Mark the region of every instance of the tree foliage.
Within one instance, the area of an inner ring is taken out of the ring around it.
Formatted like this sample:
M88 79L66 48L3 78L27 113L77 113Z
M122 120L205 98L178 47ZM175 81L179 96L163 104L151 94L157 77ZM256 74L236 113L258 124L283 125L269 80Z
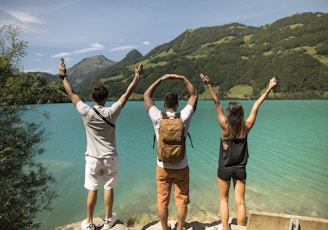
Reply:
M0 31L0 45L1 47L0 68L0 136L0 226L4 229L35 229L39 228L42 222L37 219L38 215L41 211L50 210L52 200L56 197L56 193L51 189L51 184L55 182L53 177L42 164L35 161L35 157L45 151L40 144L45 140L46 136L45 130L40 123L31 122L24 119L29 113L35 112L32 106L24 105L29 103L33 103L40 100L40 95L43 94L42 89L45 89L44 84L38 77L19 73L20 58L24 56L26 47L26 43L18 39L19 28L10 26L3 26Z

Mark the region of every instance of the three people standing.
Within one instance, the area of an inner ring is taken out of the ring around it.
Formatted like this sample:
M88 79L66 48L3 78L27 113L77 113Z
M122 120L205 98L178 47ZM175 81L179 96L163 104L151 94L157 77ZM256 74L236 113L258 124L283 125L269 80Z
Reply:
M123 107L136 86L143 67L139 65L135 67L135 76L123 95L109 107L104 107L108 97L108 90L103 86L96 87L92 90L91 97L95 104L91 107L83 102L78 95L74 93L66 75L66 68L62 61L59 66L60 76L63 80L64 87L72 102L81 116L85 127L87 139L87 149L85 155L86 162L85 173L85 187L88 191L87 202L87 216L81 225L81 229L95 229L93 222L93 215L96 204L100 179L103 179L105 208L104 229L110 229L117 220L116 214L112 212L113 200L113 188L117 185L118 173L118 162L115 132L115 123ZM255 122L259 107L271 91L277 86L277 82L270 81L269 87L254 104L248 118L244 121L244 112L241 104L234 102L229 103L227 110L227 116L225 116L220 101L213 90L208 76L200 73L200 78L207 87L215 104L218 122L222 130L220 145L219 164L217 175L220 195L220 213L222 224L221 229L228 230L229 213L228 204L230 184L232 179L235 190L235 196L237 208L237 219L238 225L245 225L246 211L244 198L246 179L246 167L248 156L247 136ZM191 119L196 110L198 97L197 91L190 81L184 76L175 74L166 74L152 83L144 93L144 104L146 111L149 116L154 128L157 140L159 136L160 121L165 117L174 118L178 115L182 122L184 129L184 140L187 135ZM163 230L168 230L172 226L168 226L168 209L171 191L173 185L178 222L176 229L183 230L187 214L189 201L189 176L188 157L186 150L181 161L172 163L164 162L157 156L156 178L157 184L157 210L161 225ZM170 92L165 95L164 102L164 113L156 107L152 96L157 87L165 80L178 80L183 82L189 94L188 102L179 114L177 110L179 105L177 94Z

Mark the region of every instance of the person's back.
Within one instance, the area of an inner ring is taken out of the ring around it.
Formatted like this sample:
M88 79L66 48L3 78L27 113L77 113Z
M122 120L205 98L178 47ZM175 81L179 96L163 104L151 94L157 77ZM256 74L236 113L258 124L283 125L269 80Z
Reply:
M156 137L157 142L159 138L159 134L160 122L163 118L162 117L162 112L164 112L160 110L154 105L149 109L148 114L151 119L154 126L155 133ZM182 121L184 128L184 137L185 139L188 133L189 127L189 125L194 111L192 106L187 104L180 112L180 117ZM168 163L161 161L158 157L157 160L157 165L158 165L163 168L180 169L186 167L188 164L187 151L185 148L185 152L184 157L181 161L171 164L173 163ZM175 117L177 112L169 111L166 110L165 113L168 117Z
M115 125L122 108L122 103L118 102L113 103L110 107L107 107L96 105L92 107L82 102L77 104L77 109L81 115L85 127L86 133L87 143L87 147L86 154L94 157L101 158L105 158L117 154L116 143L115 128L106 123L94 110L95 109L106 119L110 122Z
M269 87L254 104L249 115L245 121L244 118L244 111L242 105L237 102L229 102L227 109L227 116L225 116L219 99L213 89L208 77L201 72L200 77L203 82L208 88L216 107L217 118L222 131L222 134L220 144L220 150L217 174L218 185L220 196L220 213L222 225L219 226L218 230L228 230L229 209L228 205L230 184L232 180L235 191L235 197L237 209L237 225L245 225L246 215L246 209L244 200L246 179L246 167L249 153L248 152L248 148L247 137L255 122L258 110L260 106L270 92L272 90L277 86L277 82L270 81Z
M177 229L182 230L184 225L185 220L187 213L187 206L189 203L189 171L187 153L186 151L182 160L173 163L163 162L160 157L157 157L156 177L157 185L157 206L158 214L161 224L163 230L169 229L168 224L168 206L170 199L171 188L174 187L174 190L176 205L178 209L178 224ZM190 121L194 112L195 112L197 104L197 92L193 86L184 76L173 74L168 74L156 80L153 84L151 84L144 94L144 100L145 108L152 122L155 132L158 141L159 135L160 122L163 118L162 113L155 105L151 96L158 85L163 81L169 79L177 79L183 81L190 95L187 104L180 112L180 117L184 126L184 139L187 135ZM178 98L176 93L168 93L165 97L164 103L165 111L167 117L176 117L178 105Z
M221 168L245 168L246 166L249 155L248 152L248 146L247 137L246 137L242 139L237 139L227 138L221 137L220 142L219 166Z
M93 216L97 201L97 195L100 184L100 180L102 180L104 189L104 198L105 212L104 225L103 229L108 229L112 227L118 219L117 215L112 212L114 197L114 188L118 182L118 156L116 147L115 124L121 110L136 86L140 75L142 71L142 65L135 66L135 76L125 91L115 103L108 107L104 107L108 97L108 91L106 87L102 86L94 87L91 93L91 98L96 104L92 107L82 101L78 95L74 93L70 83L67 78L66 73L66 68L62 62L59 66L60 77L63 81L64 87L73 104L82 117L85 128L87 140L87 146L85 154L85 179L84 186L88 191L86 206L86 217L81 224L81 229L89 230L96 229L93 223Z

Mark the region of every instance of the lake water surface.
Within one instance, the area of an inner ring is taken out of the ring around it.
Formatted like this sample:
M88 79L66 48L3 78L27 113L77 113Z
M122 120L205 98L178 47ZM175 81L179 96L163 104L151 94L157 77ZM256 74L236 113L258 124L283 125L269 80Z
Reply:
M324 218L328 218L328 140L328 101L286 101L266 100L260 108L257 120L249 136L249 150L250 156L247 168L246 204L247 210L262 211ZM54 201L54 208L51 212L43 213L40 217L44 222L42 229L49 229L79 221L85 218L85 202L87 191L83 188L84 176L84 156L86 141L84 128L81 118L72 104L53 104L49 105L41 105L40 109L50 113L50 119L44 124L49 134L49 138L43 145L47 152L38 159L43 162L53 174L57 180L55 187L59 195L58 199ZM120 161L119 184L115 189L114 210L123 222L132 217L146 221L157 219L156 206L156 183L155 179L156 153L152 147L154 131L149 118L144 109L143 102L127 102L117 122L117 142ZM194 147L187 140L188 156L191 176L190 192L191 200L187 220L219 219L218 209L219 201L216 176L219 146L220 130L216 117L215 108L211 101L199 101L197 110L191 123L190 130ZM101 188L99 193L95 216L103 217L104 213ZM241 101L247 115L254 101ZM231 193L230 204L231 215L235 215L235 207L233 193ZM175 202L171 199L170 212L174 219L175 213ZM180 102L180 108L184 106L185 102ZM228 101L222 101L225 108ZM157 102L158 106L162 106L162 102ZM32 118L37 120L37 115Z

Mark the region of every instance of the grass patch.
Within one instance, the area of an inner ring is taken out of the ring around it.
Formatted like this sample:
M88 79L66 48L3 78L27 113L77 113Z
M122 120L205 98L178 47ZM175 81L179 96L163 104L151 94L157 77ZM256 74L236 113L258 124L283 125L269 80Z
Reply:
M267 51L263 53L263 56L269 56L273 54L273 51Z
M205 54L201 54L197 55L188 55L184 56L187 57L185 58L190 60L193 59L205 58L208 56Z
M250 40L251 40L251 39L253 36L253 34L249 34L251 35L245 35L243 38L244 41L247 42Z
M143 100L143 94L132 93L129 98L129 100L137 100L138 101Z
M229 91L227 95L230 98L249 99L253 98L252 97L253 89L251 86L245 85L237 85L233 87L229 90Z
M301 23L295 23L297 24L288 25L287 28L290 29L294 29L299 27L303 27L305 25Z
M176 53L173 48L170 48L169 51L166 52L166 51L160 53L155 57L162 57L167 56L173 54L175 54Z
M308 54L319 61L323 64L328 65L328 60L327 56L322 55L318 55L316 51L316 47L314 46L301 46L303 47L299 47L292 49L297 51L304 50L305 50L307 54Z
M124 78L124 76L122 75L116 75L118 76L114 76L109 78L104 78L100 79L100 82L103 84L110 81L115 80L119 80Z
M206 87L204 92L198 95L198 99L201 100L210 100L212 99L210 95L210 93L207 87ZM215 93L217 93L219 90L219 86L214 86L216 87L212 87Z

